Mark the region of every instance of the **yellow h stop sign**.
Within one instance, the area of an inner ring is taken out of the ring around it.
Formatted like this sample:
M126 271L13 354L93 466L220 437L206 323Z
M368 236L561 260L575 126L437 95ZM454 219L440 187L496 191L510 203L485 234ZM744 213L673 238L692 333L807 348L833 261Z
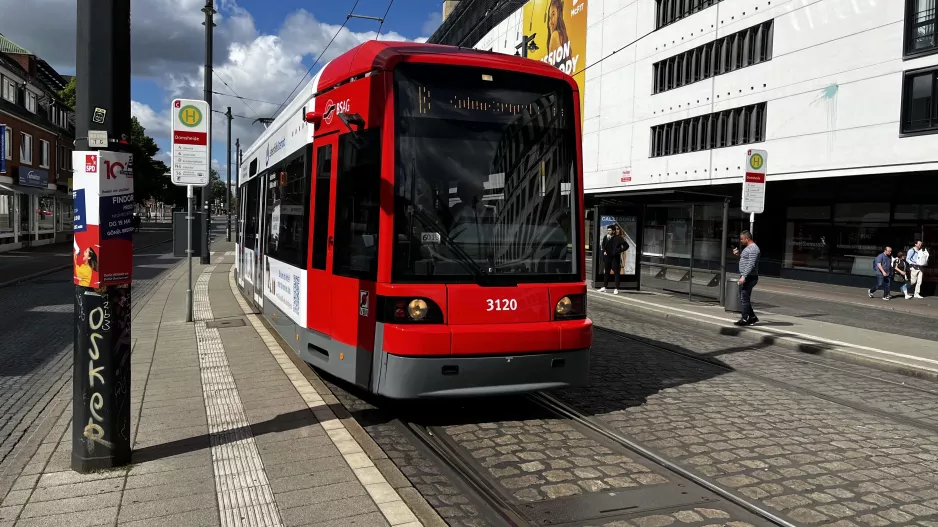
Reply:
M180 122L187 127L196 127L202 122L202 112L196 107L188 104L179 110L178 115Z

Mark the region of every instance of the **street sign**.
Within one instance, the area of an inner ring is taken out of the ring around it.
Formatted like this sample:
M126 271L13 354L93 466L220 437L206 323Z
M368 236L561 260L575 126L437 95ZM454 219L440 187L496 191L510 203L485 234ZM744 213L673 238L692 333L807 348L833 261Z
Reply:
M108 136L107 131L99 131L89 130L88 135L88 142L89 148L95 149L100 148L104 149L108 148Z
M743 185L742 202L741 208L743 212L753 214L762 213L764 210L765 198L765 181L767 165L767 152L764 150L756 150L754 149L747 152L746 169Z
M204 186L209 183L210 170L209 149L209 136L210 110L207 102L200 100L177 99L172 102L171 110L172 116L172 156L171 179L175 185L183 186L187 185Z

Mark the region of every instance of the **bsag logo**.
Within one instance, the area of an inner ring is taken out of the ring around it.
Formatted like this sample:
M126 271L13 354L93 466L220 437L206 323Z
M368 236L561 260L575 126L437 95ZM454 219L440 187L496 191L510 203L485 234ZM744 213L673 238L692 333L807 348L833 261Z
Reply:
M323 116L323 120L326 124L330 124L337 113L348 113L350 106L350 99L347 99L336 104L331 99L326 102L326 108Z
M272 155L273 155L285 147L285 139L282 139L274 143L272 147L268 144L266 151L266 158L265 165L269 166L270 159Z
M85 168L85 173L97 173L98 155L86 155Z
M368 301L369 297L369 291L360 290L359 315L362 316L367 317L369 312L369 305Z

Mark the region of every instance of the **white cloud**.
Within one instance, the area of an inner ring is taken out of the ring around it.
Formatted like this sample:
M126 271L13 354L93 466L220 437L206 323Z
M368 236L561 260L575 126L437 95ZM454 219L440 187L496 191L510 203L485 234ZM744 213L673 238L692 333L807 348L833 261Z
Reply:
M442 22L442 12L433 12L428 15L428 17L422 26L422 34L427 35L431 35L438 29Z
M336 36L312 74L329 60L359 44L376 37L376 32L356 32L320 21L311 12L301 9L289 15L275 34L263 34L257 29L252 15L233 0L214 0L219 12L216 16L213 91L229 94L232 89L241 97L271 102L243 101L232 97L213 95L213 109L223 112L230 105L234 114L246 117L233 119L232 133L246 148L264 130L263 125L251 123L256 117L271 117L307 71L309 65ZM204 32L202 8L205 0L134 0L132 4L132 56L134 77L150 79L164 89L163 100L143 102L138 100L132 101L132 112L146 129L148 135L165 143L170 133L169 105L173 97L203 99ZM71 71L75 65L75 0L0 0L4 35L42 57L55 67ZM227 125L224 115L212 113L213 141L217 146L225 144ZM381 40L408 40L403 36L394 32L380 34ZM436 14L432 14L424 27L429 28Z
M131 104L131 112L132 116L136 117L145 130L147 135L155 138L164 137L168 137L170 132L170 118L168 112L158 113L148 105L132 99Z

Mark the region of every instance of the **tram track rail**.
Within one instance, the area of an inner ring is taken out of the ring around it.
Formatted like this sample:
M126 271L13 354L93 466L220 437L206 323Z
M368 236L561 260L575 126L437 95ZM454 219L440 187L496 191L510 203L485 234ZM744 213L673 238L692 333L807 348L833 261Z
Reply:
M736 373L777 388L808 396L855 410L885 418L906 425L925 429L938 433L938 424L925 422L921 420L900 415L840 397L827 394L788 382L726 364L709 357L682 350L677 347L670 347L643 337L630 335L620 331L594 324L595 329L622 339L638 343L647 347L715 368L727 373ZM871 375L813 361L798 358L764 349L758 349L759 353L769 354L793 363L810 365L866 380L879 382L933 397L938 397L938 391L922 388L918 386L905 384Z
M338 390L375 406L384 416L376 421L387 423L392 417L406 433L407 439L431 454L434 462L459 482L462 491L480 510L479 519L492 526L533 527L600 525L650 515L697 508L717 508L731 514L734 520L742 520L754 525L769 525L781 527L797 527L747 499L700 477L638 443L626 438L597 420L589 418L549 394L541 393L512 397L513 405L521 409L518 413L535 420L556 420L568 423L592 437L600 438L618 455L625 454L667 478L668 484L646 488L611 488L604 491L531 502L514 499L498 479L491 474L445 429L462 421L473 422L480 417L478 408L469 410L465 416L457 415L436 403L404 403L376 398L331 378L327 384L333 391ZM342 402L346 409L368 432L368 424L358 418L356 409ZM339 401L347 399L337 394Z

